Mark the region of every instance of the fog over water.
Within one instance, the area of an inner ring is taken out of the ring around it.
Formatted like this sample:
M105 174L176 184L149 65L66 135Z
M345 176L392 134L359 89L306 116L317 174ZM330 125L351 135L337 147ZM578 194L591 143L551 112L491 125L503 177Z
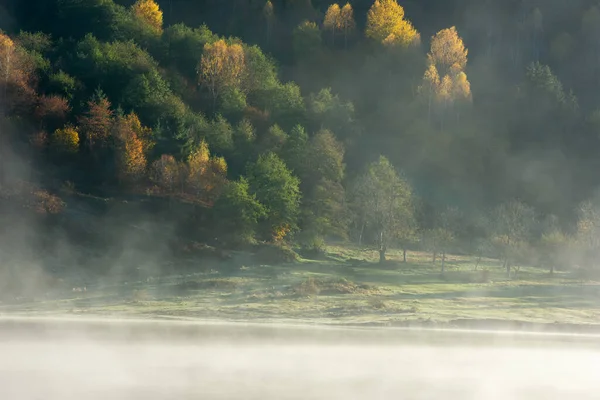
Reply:
M0 321L0 398L20 400L31 399L59 400L78 399L401 399L597 399L600 393L597 367L600 363L600 339L593 336L560 336L366 329L349 329L209 324L96 322Z

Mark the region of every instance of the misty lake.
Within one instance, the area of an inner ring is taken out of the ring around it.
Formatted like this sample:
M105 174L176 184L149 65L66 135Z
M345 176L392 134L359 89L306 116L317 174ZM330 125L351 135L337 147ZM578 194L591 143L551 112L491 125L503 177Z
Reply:
M317 327L308 326L175 322L45 319L0 319L0 398L17 400L128 399L422 399L596 399L600 390L597 368L600 363L600 337L589 335L545 335L483 332Z

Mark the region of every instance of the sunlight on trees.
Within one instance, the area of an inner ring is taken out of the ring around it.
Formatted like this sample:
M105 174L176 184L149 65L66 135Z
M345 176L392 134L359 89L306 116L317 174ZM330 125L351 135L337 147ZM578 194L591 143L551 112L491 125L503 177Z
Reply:
M51 146L57 154L61 154L72 155L76 154L79 150L79 135L76 129L72 126L67 126L61 129L57 129L51 137Z
M404 10L402 6L397 3L397 0L375 0L367 15L367 24L365 33L367 37L387 45L400 45L404 47L414 44L420 43L420 35L408 20L404 20Z
M213 43L208 43L204 45L204 52L198 67L198 72L200 83L206 87L211 94L213 101L213 108L215 107L217 98L223 93L225 89L240 87L245 69L245 60L244 51L241 45L237 44L228 45L225 41L221 39Z
M154 31L158 33L162 33L163 23L163 13L160 9L158 4L153 0L137 0L132 6L132 10L134 15L138 18L147 23Z

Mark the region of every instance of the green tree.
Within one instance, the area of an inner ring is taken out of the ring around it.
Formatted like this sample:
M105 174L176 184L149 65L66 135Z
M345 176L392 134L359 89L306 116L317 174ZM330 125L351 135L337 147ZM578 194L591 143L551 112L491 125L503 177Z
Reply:
M263 236L274 236L282 230L293 232L297 227L297 221L299 213L300 199L299 179L292 174L285 164L275 153L270 152L259 156L258 160L247 167L247 177L251 193L255 195L258 201L265 206L267 214L263 222Z
M307 58L311 58L318 54L321 50L322 44L322 39L320 30L316 23L308 21L304 21L293 30L293 46L294 54L297 60L304 60Z
M511 270L511 266L516 260L520 251L530 243L532 232L535 222L535 213L533 208L519 201L515 200L510 202L501 204L494 210L493 217L495 231L493 241L500 257L506 270L507 277L510 277Z
M413 214L412 188L406 179L396 171L387 158L381 156L378 160L369 164L365 171L354 181L351 191L351 201L357 217L361 232L367 228L376 233L376 240L380 256L380 263L385 262L386 253L389 245L397 238L402 230L409 229L409 221Z
M214 211L218 219L218 228L220 232L234 244L243 243L252 243L255 239L259 221L266 217L266 211L264 206L257 200L256 196L250 193L250 187L247 180L242 176L238 181L231 181L227 183L222 194L215 204Z

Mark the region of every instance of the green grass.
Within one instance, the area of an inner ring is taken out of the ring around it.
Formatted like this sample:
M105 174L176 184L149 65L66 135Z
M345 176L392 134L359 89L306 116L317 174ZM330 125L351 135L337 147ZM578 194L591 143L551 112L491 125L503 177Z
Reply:
M128 316L241 320L269 320L328 323L373 323L392 324L410 321L430 321L442 323L459 319L489 319L546 323L592 324L600 319L600 282L579 280L568 273L549 274L547 270L529 267L522 267L516 278L508 279L498 260L483 259L476 272L473 257L449 255L445 275L440 274L440 262L433 266L430 254L410 252L408 262L403 264L400 252L390 252L388 264L381 266L375 262L378 255L373 251L365 251L349 246L330 246L325 261L301 259L298 263L278 266L255 265L225 272L190 273L184 276L157 276L139 281L91 287L85 292L62 291L49 298L0 306L0 313L38 314L43 313L56 314L60 313Z

